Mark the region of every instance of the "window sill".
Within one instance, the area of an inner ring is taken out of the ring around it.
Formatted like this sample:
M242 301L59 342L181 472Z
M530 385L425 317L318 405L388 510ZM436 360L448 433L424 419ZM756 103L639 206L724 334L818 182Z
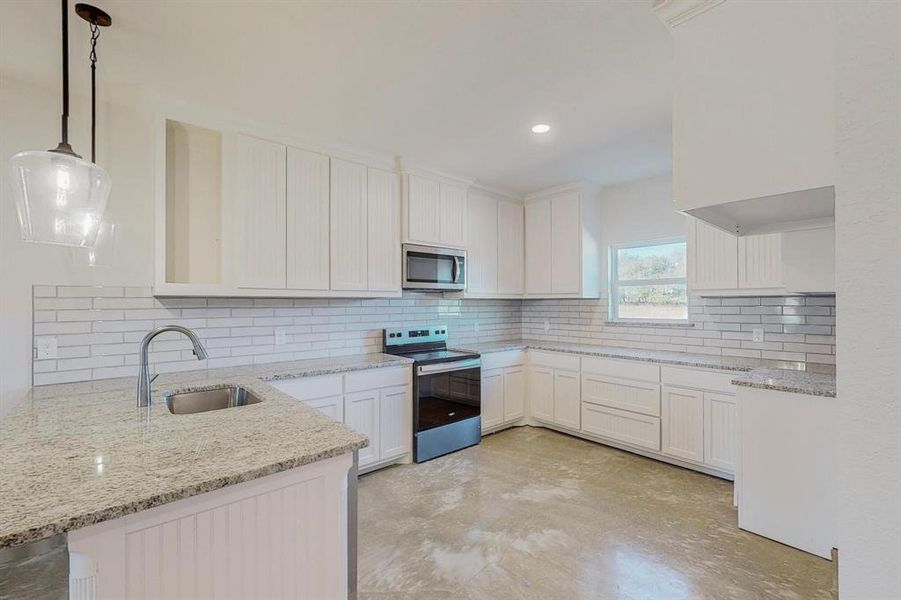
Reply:
M688 321L668 321L636 320L609 320L604 323L605 326L614 327L635 327L658 328L694 328L695 324Z

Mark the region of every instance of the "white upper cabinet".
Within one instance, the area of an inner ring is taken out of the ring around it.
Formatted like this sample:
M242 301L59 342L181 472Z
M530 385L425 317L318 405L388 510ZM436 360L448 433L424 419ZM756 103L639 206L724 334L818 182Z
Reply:
M401 286L400 195L398 173L372 168L368 168L367 202L368 206L368 290L373 291L400 291Z
M551 215L550 199L539 199L526 204L524 208L525 234L526 243L525 252L525 291L527 295L551 294Z
M761 295L781 295L786 292L783 274L782 241L783 234L768 234L738 237L720 230L694 218L688 218L688 286L690 292L702 295L746 295L750 293Z
M440 208L440 232L439 241L442 245L464 247L466 242L465 232L467 192L466 188L441 182L439 186Z
M524 293L524 210L522 204L502 200L497 202L497 290L499 295L520 295Z
M579 294L581 289L581 240L580 193L576 190L551 199L551 221L552 225L551 248L551 292L555 294Z
M237 135L235 153L234 226L237 243L237 286L243 288L286 288L286 146L245 135Z
M742 234L761 232L768 219L775 223L818 218L830 214L835 174L834 26L831 3L788 0L779 2L724 2L673 27L674 47L673 169L675 207L725 227L740 226ZM722 207L726 203L769 198L768 202L755 204L768 210L754 210ZM692 211L706 207L718 207L709 211Z
M478 296L491 296L498 292L498 253L499 249L498 228L498 201L490 196L470 192L468 207L467 284L467 295Z
M782 236L783 275L787 292L800 293L835 293L835 227L828 227L799 231L785 232Z
M366 291L368 284L368 214L367 191L367 169L364 165L333 158L331 162L331 233L330 256L331 290Z
M467 186L460 184L456 184L410 173L406 175L404 210L404 241L423 244L465 248L467 216L466 209Z
M598 199L588 188L578 185L551 190L528 196L525 203L525 292L527 297L544 297L599 298L601 293L600 272L601 249L599 242L600 217Z
M782 243L782 233L738 237L738 287L744 289L779 288L784 287L783 276Z
M287 287L293 289L325 290L329 289L329 205L329 157L324 155L288 146L287 153Z
M438 243L440 236L440 199L438 182L410 173L407 177L406 228L408 241L423 243Z
M688 217L687 255L688 265L688 287L691 292L698 292L708 290L719 290L738 289L738 248L737 237L722 231L703 222Z

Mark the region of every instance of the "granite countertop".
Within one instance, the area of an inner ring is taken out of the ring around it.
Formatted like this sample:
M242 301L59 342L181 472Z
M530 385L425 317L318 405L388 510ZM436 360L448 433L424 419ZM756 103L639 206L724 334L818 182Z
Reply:
M347 453L368 445L367 438L265 383L274 380L410 364L410 359L382 354L342 357L161 375L155 382L151 410L135 408L135 377L38 387L10 414L0 419L0 445L2 484L0 491L0 548L18 545L213 490ZM242 385L264 401L239 408L172 416L160 398L167 391L221 386L227 384Z
M532 349L610 358L650 362L680 366L736 371L736 378L731 381L735 385L829 397L835 397L835 367L831 365L806 364L794 362L735 357L697 355L675 352L644 350L536 340L509 340L461 345L459 349L477 352L481 354L522 349Z
M763 389L827 397L836 397L836 382L834 370L824 367L803 371L763 368L739 375L731 381L735 385Z
M509 340L502 341L459 345L457 349L477 352L481 354L520 349L531 349L599 357L650 362L680 366L736 371L750 371L765 365L761 359L680 353L680 352L646 350L561 342L534 340ZM776 361L769 361L773 367L777 367Z

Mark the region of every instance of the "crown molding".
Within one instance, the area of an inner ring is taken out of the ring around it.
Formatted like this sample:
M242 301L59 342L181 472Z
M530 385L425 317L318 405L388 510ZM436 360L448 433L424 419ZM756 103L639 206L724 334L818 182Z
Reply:
M702 14L723 3L726 0L653 0L653 9L661 20L670 27L675 27L682 24L699 15Z

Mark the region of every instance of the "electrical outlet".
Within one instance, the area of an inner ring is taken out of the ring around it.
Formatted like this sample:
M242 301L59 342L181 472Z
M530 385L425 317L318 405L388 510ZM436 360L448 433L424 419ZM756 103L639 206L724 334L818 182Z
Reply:
M287 336L286 332L282 331L275 331L275 345L284 345L288 343Z
M549 320L544 320L544 332L547 333L549 332Z
M56 337L38 337L36 340L36 354L35 358L39 360L57 359L58 355L58 342Z
M474 332L479 334L480 328L479 322L475 322L474 325Z
M754 343L764 343L764 330L761 328L753 328L752 331L752 339Z

